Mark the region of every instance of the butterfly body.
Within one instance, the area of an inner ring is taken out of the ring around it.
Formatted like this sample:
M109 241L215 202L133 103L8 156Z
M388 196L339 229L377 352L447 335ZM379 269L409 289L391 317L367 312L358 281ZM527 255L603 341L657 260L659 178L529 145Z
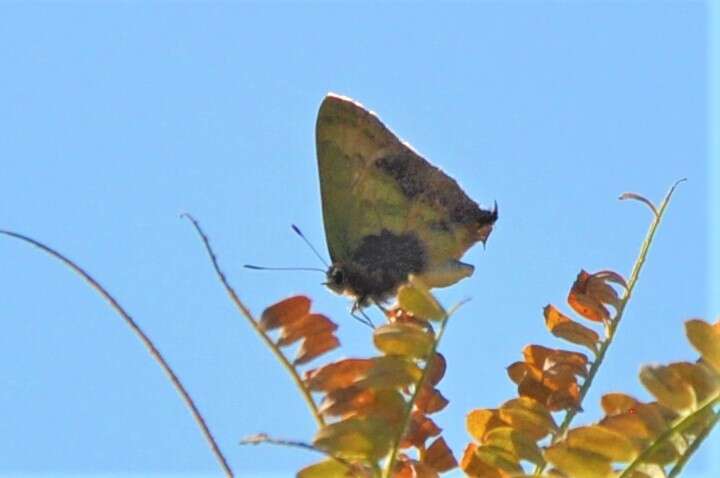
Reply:
M385 301L394 295L398 287L407 281L410 274L417 275L428 287L445 287L473 274L473 266L459 262L462 255L476 242L485 242L497 218L497 209L489 210L482 209L464 193L456 181L428 162L387 128L373 113L351 99L331 94L322 101L316 127L317 150L325 228L332 265L328 271L328 287L336 292L353 297L359 306Z

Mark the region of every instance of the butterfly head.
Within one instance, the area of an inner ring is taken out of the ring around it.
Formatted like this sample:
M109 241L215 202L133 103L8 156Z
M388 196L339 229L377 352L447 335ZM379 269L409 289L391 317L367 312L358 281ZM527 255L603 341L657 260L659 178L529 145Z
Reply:
M324 284L331 290L336 293L342 295L348 290L349 286L347 279L347 274L343 267L334 263L328 269L326 274L327 280Z

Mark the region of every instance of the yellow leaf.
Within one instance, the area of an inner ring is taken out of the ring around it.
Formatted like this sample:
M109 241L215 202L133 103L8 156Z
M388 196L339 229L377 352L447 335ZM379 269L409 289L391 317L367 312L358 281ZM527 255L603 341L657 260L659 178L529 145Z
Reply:
M504 403L499 410L499 415L502 420L521 432L527 434L537 440L541 439L551 432L556 430L557 426L554 421L549 411L540 402L528 397L520 397Z
M626 412L637 404L638 402L634 397L621 393L610 393L602 396L601 401L602 408L607 415L614 415Z
M507 424L501 420L497 409L477 409L470 412L466 418L466 427L469 433L477 442L482 443L484 440L485 434L496 427L506 426Z
M316 447L336 456L340 456L349 460L362 460L375 461L387 454L396 431L383 420L364 418L352 418L324 426L316 433L313 443Z
M425 359L434 344L434 335L425 328L411 323L390 323L374 329L373 338L375 346L383 353L389 355L399 355Z
M297 473L296 478L335 478L350 477L355 478L356 476L350 468L336 460L332 459L328 459L324 461L310 465L302 469Z
M503 449L511 453L518 459L522 459L527 460L537 465L544 463L542 454L534 439L510 427L499 427L491 430L486 434L484 444Z
M561 442L552 446L545 451L545 458L563 472L574 478L609 478L614 476L612 469L611 462L606 458L600 455L584 450L573 449L566 444Z
M716 372L720 373L720 327L712 325L696 318L685 323L687 337L692 345L701 355L703 359L714 368Z
M509 478L512 475L492 465L485 462L476 452L479 447L476 445L471 443L466 448L461 459L460 466L467 476L481 478Z
M624 435L612 429L604 427L600 425L594 425L575 428L569 431L565 440L567 444L570 448L588 451L604 457L612 462L628 462L633 460L637 455L637 451L633 443Z
M373 366L356 382L357 386L376 389L395 389L416 383L419 381L422 375L422 370L414 363L399 356L382 356L371 359Z
M697 402L695 393L693 387L688 383L674 370L668 367L662 366L642 366L640 373L640 379L644 386L657 398L658 402L678 412L685 411L689 411L695 408Z
M711 369L710 366L704 363L676 362L668 365L667 368L677 373L682 379L693 387L698 402L702 402L709 397L717 393L720 388L720 375Z
M446 313L442 307L423 284L417 279L411 277L411 282L400 287L397 298L401 308L410 312L416 317L424 319L437 321L445 318Z
M492 446L482 445L475 450L475 455L480 458L480 460L489 465L510 474L512 476L523 473L523 469L518 462L518 458L511 453L503 449Z
M593 353L597 353L597 344L599 341L599 335L593 330L579 323L572 320L563 314L556 308L551 305L547 305L544 310L545 322L548 329L554 336L562 338L572 343L584 346L591 350Z

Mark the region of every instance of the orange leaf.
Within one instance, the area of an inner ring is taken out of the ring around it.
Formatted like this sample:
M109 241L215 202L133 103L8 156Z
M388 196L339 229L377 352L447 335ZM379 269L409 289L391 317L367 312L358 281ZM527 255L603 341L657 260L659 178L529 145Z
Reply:
M571 476L576 476L586 478L609 478L613 476L611 462L607 458L585 450L574 449L563 443L558 443L548 448L545 453L545 458L562 471Z
M543 369L547 357L556 351L555 350L539 345L529 345L524 347L522 352L524 358L526 362L534 365L541 370Z
M563 314L552 305L547 305L544 310L545 322L548 329L553 335L579 345L583 345L595 353L597 352L597 344L599 340L599 336L595 331L572 320Z
M395 389L412 384L417 383L420 379L422 375L422 371L414 362L407 360L400 356L382 356L370 359L373 365L358 381L357 385L369 388L384 389Z
M582 377L586 377L588 372L587 369L588 361L587 356L581 353L562 350L554 350L546 359L543 369L546 370L554 367L559 364L572 368L574 374Z
M439 478L438 473L431 467L423 463L408 458L403 456L396 463L396 467L393 474L393 478Z
M545 404L548 409L552 411L557 411L565 409L577 409L580 405L580 387L575 383L566 389L552 392L546 401Z
M423 448L426 440L430 437L439 435L442 430L436 425L434 421L423 414L416 411L412 413L412 414L410 423L404 437L401 441L400 448L407 448L411 446L418 448Z
M540 381L536 380L533 377L527 376L518 384L518 395L522 397L528 397L542 403L546 402L551 393L550 389Z
M289 323L284 326L277 342L278 346L286 346L304 337L310 337L314 335L335 331L338 326L328 318L321 314L307 314L298 320Z
M305 378L308 388L314 391L319 391L328 392L349 386L353 384L367 373L373 366L373 361L370 359L343 359L306 372Z
M685 324L686 330L686 334L691 344L701 355L704 361L714 368L716 372L720 373L720 326L720 322L713 325L699 319L687 320Z
M259 326L264 330L270 330L287 325L302 318L309 313L311 303L310 299L304 296L293 296L277 303L267 308L262 314Z
M433 469L442 473L458 467L458 463L443 437L437 437L422 455L422 462L428 465Z
M578 275L571 289L567 300L570 306L580 315L591 321L602 322L609 320L610 315L608 311L597 297L592 295L592 290L591 283L593 276L582 270Z
M608 416L624 413L636 406L639 402L632 396L621 393L610 393L602 396L601 400L601 404L604 411Z
M305 338L301 345L293 362L294 365L302 365L327 352L339 346L340 344L338 338L331 332L327 332Z
M445 408L449 402L438 389L426 386L419 392L419 393L415 403L415 408L420 411L426 414L430 414L435 413Z
M689 411L693 410L697 404L697 398L694 390L691 384L684 380L682 376L673 368L662 366L642 366L640 373L640 379L644 386L657 398L658 402L678 412Z

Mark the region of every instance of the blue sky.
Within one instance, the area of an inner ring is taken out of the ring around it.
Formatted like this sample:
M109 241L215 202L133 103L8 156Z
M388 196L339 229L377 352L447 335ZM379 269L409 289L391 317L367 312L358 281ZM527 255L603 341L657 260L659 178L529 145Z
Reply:
M351 96L377 112L391 128L453 177L480 203L499 203L500 219L485 251L476 246L464 258L476 266L475 276L437 294L447 305L473 298L451 321L441 348L448 360L448 372L440 387L452 404L436 418L457 455L467 444L463 416L474 407L495 407L516 393L504 370L528 342L563 347L545 331L541 309L549 302L568 310L564 300L578 270L613 269L627 276L651 217L642 204L616 201L621 192L634 191L658 201L675 180L687 176L669 210L608 359L577 423L597 420L600 394L620 390L648 399L636 376L642 363L695 359L684 338L682 322L689 317L715 318L720 310L710 253L711 219L717 224L717 167L718 139L710 137L708 7L700 2L537 3L525 2L429 5L293 4L88 4L3 4L0 8L0 106L0 226L41 239L79 262L115 295L152 337L189 388L239 476L287 475L318 457L298 450L237 446L239 438L257 432L310 441L314 424L292 383L227 300L191 227L177 216L191 211L207 231L228 277L254 312L295 292L311 295L315 308L341 324L342 356L365 356L373 352L368 330L350 318L348 301L325 290L313 273L260 273L242 269L242 263L318 267L318 261L289 229L297 223L312 242L325 252L313 135L317 107L328 90ZM0 240L0 410L0 476L28 473L107 475L118 473L213 476L220 473L194 422L155 362L110 308L71 272L37 251L6 238ZM720 440L717 430L689 467L687 476L711 476L718 471Z

